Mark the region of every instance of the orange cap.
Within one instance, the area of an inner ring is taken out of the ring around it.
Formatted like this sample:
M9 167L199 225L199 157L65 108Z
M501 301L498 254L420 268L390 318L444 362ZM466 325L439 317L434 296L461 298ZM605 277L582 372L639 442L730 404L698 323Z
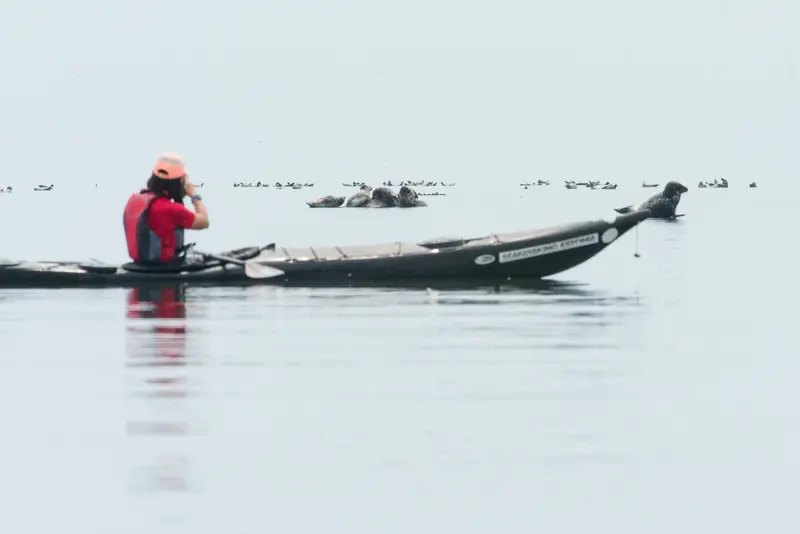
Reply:
M153 175L165 180L182 179L186 174L184 164L182 159L178 154L172 153L166 153L159 157L153 169Z

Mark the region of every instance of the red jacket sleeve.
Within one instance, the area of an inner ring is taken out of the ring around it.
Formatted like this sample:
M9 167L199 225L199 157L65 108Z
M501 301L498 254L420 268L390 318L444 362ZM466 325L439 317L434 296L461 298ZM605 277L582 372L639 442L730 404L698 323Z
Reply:
M171 203L171 210L172 218L177 227L186 228L191 228L196 216L194 212L191 211L181 204L175 203Z

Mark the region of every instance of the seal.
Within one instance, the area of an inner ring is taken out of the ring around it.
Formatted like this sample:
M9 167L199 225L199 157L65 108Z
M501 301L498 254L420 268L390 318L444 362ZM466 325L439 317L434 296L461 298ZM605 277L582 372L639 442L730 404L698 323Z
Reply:
M345 202L345 197L341 196L324 196L310 202L306 202L309 207L314 208L336 208L341 206Z
M368 185L362 185L359 192L355 194L348 198L345 207L368 207L370 203L371 199L370 194L372 190L372 187Z
M384 207L396 207L398 204L398 197L387 187L378 187L372 191L372 198L370 203L370 207L375 207L379 208Z
M399 191L397 198L398 203L398 207L404 208L417 207L426 207L427 203L418 199L419 195L416 191L407 186L402 186Z
M617 213L624 214L643 209L651 210L649 218L662 219L674 219L677 217L675 212L680 200L682 194L688 192L688 188L676 181L670 181L665 186L663 191L652 196L643 202L637 205L627 206L623 208L614 208Z

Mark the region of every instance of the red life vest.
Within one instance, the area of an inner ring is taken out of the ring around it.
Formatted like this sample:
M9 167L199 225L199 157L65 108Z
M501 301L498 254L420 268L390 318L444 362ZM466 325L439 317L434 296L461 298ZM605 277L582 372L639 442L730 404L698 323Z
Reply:
M163 247L161 240L152 230L147 221L151 206L159 197L150 191L143 191L130 197L124 211L123 224L130 258L136 263L164 263L161 258ZM178 261L178 253L184 245L184 228L175 228L176 246L173 255L167 261Z

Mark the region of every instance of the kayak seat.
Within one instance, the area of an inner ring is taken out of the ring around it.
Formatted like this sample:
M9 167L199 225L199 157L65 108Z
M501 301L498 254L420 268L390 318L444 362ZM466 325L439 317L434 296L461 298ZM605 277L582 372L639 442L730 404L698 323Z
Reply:
M123 270L135 273L166 274L174 274L184 272L194 272L210 268L219 266L221 262L215 261L207 262L187 263L151 264L145 264L130 262L124 264L120 266Z

